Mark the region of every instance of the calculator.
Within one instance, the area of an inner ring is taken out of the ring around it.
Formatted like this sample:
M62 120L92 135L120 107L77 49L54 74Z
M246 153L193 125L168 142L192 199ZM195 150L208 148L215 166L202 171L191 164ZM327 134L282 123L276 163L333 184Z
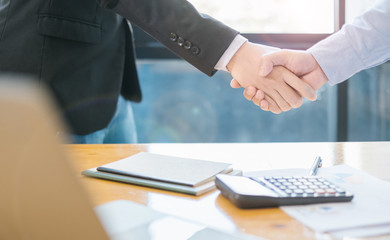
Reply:
M347 202L353 200L353 194L322 177L316 176L292 176L256 177L234 176L220 174L215 177L216 187L220 190L222 195L228 199L239 208L260 208L275 207L287 205L297 205L321 203L336 202Z

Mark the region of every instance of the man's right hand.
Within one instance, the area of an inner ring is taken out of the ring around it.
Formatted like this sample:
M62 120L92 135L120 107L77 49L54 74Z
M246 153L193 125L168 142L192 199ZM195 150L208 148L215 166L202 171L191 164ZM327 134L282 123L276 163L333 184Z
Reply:
M260 76L259 72L263 60L261 56L264 54L262 47L259 45L251 43L245 43L236 53L227 65L227 67L234 79L231 85L233 87L237 86L246 88L252 86L262 91L257 94L255 90L252 97L247 99L253 101L257 106L260 102L256 100L260 98L265 99L267 105L267 110L277 113L299 107L302 103L302 97L305 97L311 100L315 100L316 96L315 90L308 84L302 81L292 73L283 67L278 67L273 70L273 67L269 70L273 72L264 76Z
M327 77L313 56L309 52L303 51L286 50L282 50L277 52L262 56L261 59L261 66L259 71L259 75L264 77L271 73L275 66L281 66L285 67L308 84L314 89L317 90L324 84L328 81ZM261 98L264 94L261 89L256 88L256 86L247 86L244 91L244 95L246 99L251 100L262 108L262 110L269 111L270 109L270 104L266 98ZM239 83L234 80L230 83L233 88L243 87Z

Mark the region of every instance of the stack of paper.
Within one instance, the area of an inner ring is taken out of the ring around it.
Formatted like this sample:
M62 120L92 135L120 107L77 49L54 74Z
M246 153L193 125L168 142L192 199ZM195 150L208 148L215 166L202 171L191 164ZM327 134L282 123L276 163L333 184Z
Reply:
M82 172L83 175L139 185L167 190L195 195L199 195L215 189L214 178L216 174L230 174L239 175L242 171L233 171L231 164L218 162L199 160L186 158L182 158L142 152L135 155L99 167L86 170Z
M344 203L335 203L319 204L296 206L286 206L282 208L286 213L300 221L317 232L326 233L331 235L336 238L355 237L365 237L390 233L390 183L377 178L361 171L352 168L346 165L338 165L332 167L322 168L318 171L318 175L323 177L346 189L354 194L354 198L352 202ZM270 176L297 175L308 174L308 169L280 169L282 170L262 171L249 173L250 176Z

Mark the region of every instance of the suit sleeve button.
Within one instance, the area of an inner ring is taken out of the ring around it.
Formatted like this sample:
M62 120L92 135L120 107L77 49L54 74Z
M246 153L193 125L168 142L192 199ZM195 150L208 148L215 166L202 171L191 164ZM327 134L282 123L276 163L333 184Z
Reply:
M174 42L177 40L177 35L174 33L170 33L170 40Z
M184 42L184 39L182 37L178 37L177 42L177 43L180 47L183 46Z
M194 46L191 48L191 53L195 55L198 55L200 53L200 49L198 47Z
M189 49L191 48L192 44L190 41L185 41L184 44L184 48L188 50Z

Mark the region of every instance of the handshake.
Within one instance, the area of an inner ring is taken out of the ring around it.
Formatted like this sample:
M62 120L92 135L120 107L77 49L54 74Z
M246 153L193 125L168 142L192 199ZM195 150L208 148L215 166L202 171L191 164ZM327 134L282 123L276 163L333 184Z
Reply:
M316 91L329 80L315 59L310 53L305 51L281 50L272 53L266 54L262 45L247 42L238 50L227 65L227 68L233 77L233 79L230 84L232 88L245 88L244 95L247 100L251 101L265 111L270 111L276 114L288 111L292 108L298 108L302 105L303 97L312 101L316 100Z

